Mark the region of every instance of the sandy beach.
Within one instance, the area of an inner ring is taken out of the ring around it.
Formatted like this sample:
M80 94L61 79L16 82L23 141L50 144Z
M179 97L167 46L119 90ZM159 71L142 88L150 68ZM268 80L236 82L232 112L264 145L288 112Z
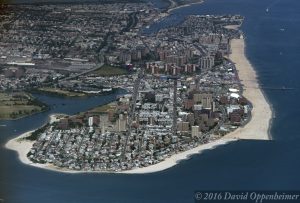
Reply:
M176 154L157 164L142 168L139 168L127 171L117 172L119 173L132 174L147 173L151 173L165 170L177 164L180 160L188 159L191 155L200 153L206 150L211 150L221 145L241 139L267 140L271 138L269 134L269 129L272 116L272 112L270 106L265 98L263 93L259 87L255 70L245 56L245 44L244 39L235 39L231 41L232 54L229 57L236 65L240 79L244 87L244 91L243 95L252 103L253 107L251 119L247 125L239 128L234 131L215 141L208 143L178 154ZM25 164L49 170L68 173L104 173L100 172L75 171L56 167L50 164L40 164L32 163L26 156L32 146L33 142L22 139L23 138L30 135L31 131L26 133L25 133L18 137L9 141L5 146L6 148L17 151L20 161ZM57 115L50 115L50 123L57 121Z
M8 141L5 146L6 148L17 151L18 152L18 156L21 162L26 164L30 164L32 162L27 158L27 154L31 148L34 142L32 141L28 141L23 138L30 136L32 132L36 131L34 130L33 130L25 133L24 133L16 138L13 139Z
M225 137L229 138L245 139L268 140L272 138L269 134L269 129L272 117L272 112L271 108L259 86L255 70L247 59L245 53L245 43L244 39L233 39L231 43L232 54L229 55L229 59L235 63L238 73L240 79L244 89L243 95L252 103L253 109L251 113L252 117L249 123L245 126L239 128Z
M30 150L31 149L33 144L34 144L34 141L30 141L23 138L30 136L32 132L36 131L34 130L31 131L27 132L11 140L6 143L5 148L17 151L19 160L23 163L29 165L30 165L41 168L48 169L48 167L51 165L47 164L42 164L34 163L27 158L27 154Z
M229 29L235 30L240 29L238 28L242 25L226 25L228 26L224 26L224 28Z
M215 148L221 145L223 145L233 141L236 141L236 139L228 138L224 138L226 139L219 139L213 142L207 143L181 153L176 154L172 156L157 164L142 168L132 169L133 170L119 172L119 173L132 174L137 174L152 173L165 170L174 166L180 162L178 161L189 159L189 157L196 154L200 154L206 150L210 150Z
M17 152L18 153L18 157L21 162L25 164L40 168L53 170L54 168L56 172L57 171L61 171L61 169L57 168L55 169L55 166L54 166L50 164L42 164L34 163L27 158L27 155L34 143L34 141L26 140L25 138L31 135L36 129L31 131L26 132L19 136L13 139L8 141L5 145L5 148L13 150ZM49 116L49 123L51 123L55 122L59 120L58 118L64 115L62 114L53 114Z
M65 114L53 114L49 116L49 123L51 124L58 121L62 118L66 116L69 116Z
M133 169L128 171L115 172L115 173L130 174L135 174L152 173L165 170L174 166L181 160L188 159L191 155L198 154L207 150L212 149L220 145L223 145L229 142L237 140L235 139L230 138L226 139L219 139L214 142L208 143L178 154L172 156L157 164L142 168ZM51 164L44 164L34 163L27 158L27 154L31 149L34 142L23 139L30 135L34 130L25 133L14 139L13 139L6 143L5 148L12 150L17 151L19 160L24 164L39 168L58 172L75 174L84 173L111 173L113 172L89 171L79 171L71 170L64 168L60 168L55 166Z

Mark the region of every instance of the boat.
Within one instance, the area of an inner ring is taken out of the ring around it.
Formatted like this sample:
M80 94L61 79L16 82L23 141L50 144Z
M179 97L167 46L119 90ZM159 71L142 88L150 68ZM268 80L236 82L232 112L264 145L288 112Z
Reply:
M268 9L267 7L266 12L269 12L269 8Z
M0 125L0 127L6 127L6 125Z

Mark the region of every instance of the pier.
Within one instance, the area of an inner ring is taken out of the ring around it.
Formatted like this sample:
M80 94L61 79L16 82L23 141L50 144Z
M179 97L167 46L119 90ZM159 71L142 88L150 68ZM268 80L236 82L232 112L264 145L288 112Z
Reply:
M267 90L274 90L287 91L296 90L296 88L292 87L287 87L283 86L281 87L277 87L273 86L275 87L269 86L260 86L256 87L245 87L245 89L248 88L262 89Z
M290 90L294 90L298 89L294 87L278 86L266 86L259 84L259 85L255 87L243 86L245 88L253 88L257 89L261 88L259 89L274 90L279 90L286 91ZM257 82L256 80L239 80L242 81L250 81Z

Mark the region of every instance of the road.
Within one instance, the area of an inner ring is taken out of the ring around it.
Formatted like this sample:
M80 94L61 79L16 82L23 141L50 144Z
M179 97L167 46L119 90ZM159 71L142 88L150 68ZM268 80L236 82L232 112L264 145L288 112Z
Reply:
M89 73L95 71L100 68L104 65L104 63L100 63L102 64L96 65L98 66L92 69L90 69L88 70L77 74L66 78L61 79L60 81L65 81L73 79L78 77L82 75L88 74Z

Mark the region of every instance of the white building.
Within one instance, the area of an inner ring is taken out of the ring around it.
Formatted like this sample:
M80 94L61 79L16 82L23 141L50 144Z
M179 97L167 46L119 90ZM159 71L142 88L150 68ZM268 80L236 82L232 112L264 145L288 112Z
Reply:
M93 117L89 117L88 122L88 124L91 128L93 125Z

